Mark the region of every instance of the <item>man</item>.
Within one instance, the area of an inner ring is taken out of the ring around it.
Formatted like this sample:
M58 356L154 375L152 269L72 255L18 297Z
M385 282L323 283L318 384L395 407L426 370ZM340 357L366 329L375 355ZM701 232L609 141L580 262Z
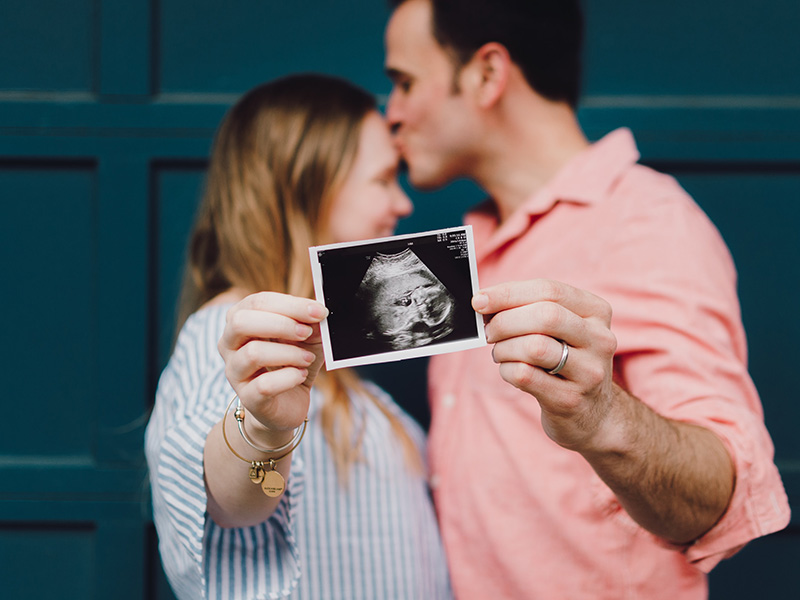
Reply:
M447 0L400 0L386 29L386 70L394 84L386 112L414 186L431 190L462 176L473 179L491 199L467 217L474 229L482 292L473 299L473 307L487 317L488 348L436 357L430 363L432 481L456 594L460 599L533 598L555 599L706 598L706 572L751 539L786 527L790 513L756 391L746 369L746 341L740 319L733 263L717 230L673 179L636 164L639 156L629 130L619 130L590 146L574 115L579 91L582 20L577 1Z

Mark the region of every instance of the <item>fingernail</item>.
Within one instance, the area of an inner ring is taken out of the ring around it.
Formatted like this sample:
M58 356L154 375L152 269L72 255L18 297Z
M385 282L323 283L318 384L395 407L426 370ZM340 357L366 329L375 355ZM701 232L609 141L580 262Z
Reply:
M317 319L322 319L328 316L328 309L324 306L318 303L310 303L308 307L308 312L311 317Z
M308 363L312 363L315 359L316 358L314 354L313 353L308 351L304 351L303 355L303 359Z
M487 308L489 303L488 296L481 293L474 296L472 300L472 304L474 309L479 312Z
M311 334L313 330L310 326L303 324L296 324L296 334L303 339L308 338Z

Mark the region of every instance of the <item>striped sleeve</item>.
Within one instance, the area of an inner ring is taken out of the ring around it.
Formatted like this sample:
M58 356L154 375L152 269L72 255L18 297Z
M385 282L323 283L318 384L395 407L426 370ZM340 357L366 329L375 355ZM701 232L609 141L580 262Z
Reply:
M197 313L188 321L181 334L172 357L159 382L154 410L146 431L146 449L152 492L154 519L159 538L159 547L165 571L176 595L182 600L238 598L283 598L299 583L299 564L297 544L293 532L297 500L303 489L303 461L294 461L286 492L276 512L265 522L250 528L223 529L206 517L207 500L203 469L203 449L208 432L220 419L233 392L224 376L224 364L215 347L224 327L226 307L215 307Z

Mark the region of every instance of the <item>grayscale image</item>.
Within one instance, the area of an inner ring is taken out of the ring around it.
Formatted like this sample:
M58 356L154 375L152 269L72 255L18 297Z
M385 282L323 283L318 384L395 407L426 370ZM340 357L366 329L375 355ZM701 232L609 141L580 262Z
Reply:
M455 300L453 296L435 275L409 248L392 255L379 253L373 258L356 294L357 301L365 310L365 338L375 340L382 340L395 351L421 346L442 338L453 332L454 326Z
M471 298L478 288L471 228L459 227L416 234L310 248L317 299L326 305L331 313L321 326L327 369L398 360L471 348L486 344L482 318L471 308Z

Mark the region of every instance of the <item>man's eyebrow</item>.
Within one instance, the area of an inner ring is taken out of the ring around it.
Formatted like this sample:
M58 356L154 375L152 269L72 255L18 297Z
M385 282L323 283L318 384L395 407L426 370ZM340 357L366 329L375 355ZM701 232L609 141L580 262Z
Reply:
M390 80L395 81L407 75L404 72L396 68L392 67L385 68L385 73Z

